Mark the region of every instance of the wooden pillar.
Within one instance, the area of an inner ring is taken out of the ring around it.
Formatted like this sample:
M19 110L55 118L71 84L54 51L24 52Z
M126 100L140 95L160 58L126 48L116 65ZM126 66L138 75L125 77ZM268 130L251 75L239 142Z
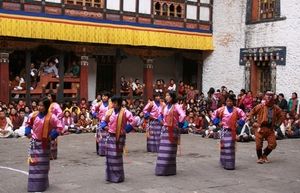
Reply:
M146 99L145 103L149 98L153 98L153 59L151 59L147 58L149 59L144 59L143 77L143 84L145 84L145 91L146 93L144 94L146 98Z
M9 53L0 53L0 85L1 90L0 95L0 101L2 101L6 103L8 103L10 98L9 93L9 58Z
M88 60L88 56L81 56L81 60L80 65L81 65L80 70L80 98L86 98L84 99L88 100L88 63L89 65Z

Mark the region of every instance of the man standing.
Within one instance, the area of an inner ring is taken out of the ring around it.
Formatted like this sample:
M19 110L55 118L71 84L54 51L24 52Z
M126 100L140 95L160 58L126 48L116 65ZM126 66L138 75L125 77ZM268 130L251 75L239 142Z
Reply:
M257 116L257 121L253 125L254 128L256 128L255 132L256 144L256 148L258 160L257 162L261 164L264 162L269 162L268 158L267 157L272 151L272 150L276 148L276 138L274 130L275 126L276 125L280 125L284 121L284 117L280 108L275 104L274 103L274 98L273 100L274 93L270 91L268 91L265 95L265 102L264 104L260 104L254 107L251 111L249 115L250 118L255 118L253 117ZM262 153L263 141L265 138L268 142L268 146L264 149L264 153Z

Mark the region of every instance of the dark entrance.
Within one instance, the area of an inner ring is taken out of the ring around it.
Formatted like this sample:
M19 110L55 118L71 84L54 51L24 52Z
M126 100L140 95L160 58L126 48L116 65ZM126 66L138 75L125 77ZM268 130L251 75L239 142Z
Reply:
M98 64L97 67L97 75L96 92L97 94L103 91L105 91L114 92L115 78L115 70L113 64ZM113 94L112 92L111 94Z

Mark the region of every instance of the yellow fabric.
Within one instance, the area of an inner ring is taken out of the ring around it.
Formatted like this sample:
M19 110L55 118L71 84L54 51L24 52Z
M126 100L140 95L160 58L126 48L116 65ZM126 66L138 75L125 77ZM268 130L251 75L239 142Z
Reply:
M125 109L126 108L121 108L117 119L117 123L116 134L116 141L119 141L119 139L121 128L122 121Z
M48 112L45 118L44 126L43 131L42 138L45 139L47 138L48 140L49 134L49 125L52 114L53 113Z
M0 16L0 36L6 36L37 39L56 40L76 42L113 44L120 45L145 46L152 46L170 48L204 50L212 50L214 49L213 45L212 34L195 32L190 32L166 29L159 29L147 27L139 27L127 25L122 25L90 22L84 21L76 21L61 19L26 16L1 13Z

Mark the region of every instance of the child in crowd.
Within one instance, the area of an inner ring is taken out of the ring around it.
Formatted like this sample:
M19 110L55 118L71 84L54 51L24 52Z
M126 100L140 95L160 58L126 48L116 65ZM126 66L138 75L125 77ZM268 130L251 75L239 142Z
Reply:
M83 132L86 133L90 131L90 127L89 123L86 119L85 115L84 114L80 114L79 119L75 126L77 127L77 132L75 133L79 134Z

